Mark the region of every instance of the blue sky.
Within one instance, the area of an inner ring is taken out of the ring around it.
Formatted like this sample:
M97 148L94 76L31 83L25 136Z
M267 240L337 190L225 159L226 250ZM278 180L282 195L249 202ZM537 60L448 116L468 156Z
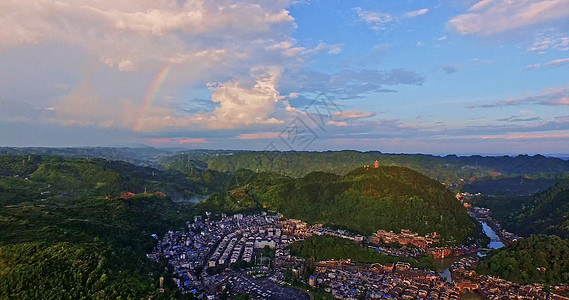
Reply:
M99 146L144 144L153 146L221 149L326 150L348 149L414 153L456 154L568 154L569 142L569 0L366 1L256 1L214 0L144 1L79 0L73 1L10 1L0 4L0 113L0 146Z

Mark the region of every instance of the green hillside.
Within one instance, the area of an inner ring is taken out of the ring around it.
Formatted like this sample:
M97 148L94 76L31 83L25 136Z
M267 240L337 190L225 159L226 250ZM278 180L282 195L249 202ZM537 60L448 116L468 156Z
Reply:
M152 192L162 192L174 199L181 198L189 198L203 194L207 187L198 182L190 180L180 173L171 171L164 171L148 167L140 167L125 162L102 159L93 159L50 157L28 155L26 156L0 156L0 203L9 204L24 200L32 200L42 198L69 196L106 196L117 197L122 192L140 193L145 191ZM26 195L15 200L15 195Z
M329 226L343 227L369 235L379 229L394 230L407 229L424 234L438 232L447 242L464 242L475 233L474 227L464 208L442 184L410 169L398 167L381 167L377 169L359 168L343 176L320 172L313 172L300 179L295 179L272 173L261 173L254 176L249 183L234 189L227 193L215 194L198 206L203 209L239 210L263 207L281 212L288 217L301 219L313 223L323 223Z
M528 236L532 234L552 234L557 235L563 238L569 238L569 180L565 180L542 192L530 196L490 197L481 197L472 201L476 205L489 208L492 212L493 216L507 229L521 236Z
M162 167L167 170L173 170L184 174L189 181L197 183L204 187L204 193L221 192L227 191L232 187L238 186L244 184L253 176L254 172L245 168L233 170L230 172L213 170L209 169L205 162L198 160L194 160L182 155L183 156L174 156L170 157L166 160L162 161Z
M533 235L528 238L522 239L515 242L510 246L497 250L493 254L482 259L478 269L479 273L495 275L511 281L525 284L530 283L545 283L550 284L569 283L569 241L563 240L556 236L537 236Z
M163 266L154 266L145 256L154 246L156 240L150 236L181 228L193 216L190 210L173 202L167 197L151 194L141 194L128 198L119 198L121 191L138 192L146 186L149 192L183 192L185 179L181 175L182 181L176 181L172 175L153 169L137 167L126 163L98 160L28 156L24 157L0 157L0 270L0 299L114 299L120 297L124 299L145 299L152 295L159 299L180 296L169 280L165 295L158 292L157 283L160 275L168 276Z

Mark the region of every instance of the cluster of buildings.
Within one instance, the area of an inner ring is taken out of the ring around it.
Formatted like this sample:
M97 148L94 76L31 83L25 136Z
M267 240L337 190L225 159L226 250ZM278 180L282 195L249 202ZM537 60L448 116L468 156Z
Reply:
M424 256L426 252L423 248L415 247L409 247L405 246L401 247L388 247L380 245L374 244L369 244L368 247L383 254L400 257L407 258L416 258Z
M460 192L455 195L456 199L464 203L466 200L470 200L474 198L483 195L480 193L473 194L466 192Z
M268 277L255 278L241 272L235 272L221 281L231 286L231 290L237 293L245 294L251 296L252 299L262 299L297 300L310 300L310 296L302 291L300 290L290 288L286 285L278 284L283 282L275 275Z
M450 257L459 257L477 253L480 248L476 243L471 245L461 245L451 246L439 247L429 248L426 252L430 255L435 259L442 259Z
M321 225L311 225L300 220L283 218L281 214L271 215L264 213L256 215L237 214L229 217L224 214L219 221L198 217L192 222L187 223L187 231L168 232L157 244L153 252L147 256L154 261L167 260L173 271L173 281L183 293L192 293L201 298L214 298L229 286L234 290L262 298L289 299L306 299L306 294L282 284L284 268L292 270L297 277L304 272L305 260L290 255L288 244L316 235L327 235L336 236L369 246L392 256L417 257L427 254L440 258L476 253L478 245L464 245L444 247L431 247L441 239L436 233L422 236L405 229L398 233L379 230L370 238L343 230L326 228ZM474 291L488 299L546 299L547 294L541 285L519 285L494 276L479 275L472 271L478 261L477 257L467 256L454 263L451 268L453 282L448 282L433 271L414 269L408 263L386 264L356 264L348 260L315 262L315 271L308 281L311 286L325 290L338 299L444 299L459 299L460 294L466 291ZM267 247L272 249L271 268L261 266L265 261L262 257ZM252 276L248 272L230 268L235 264L244 265L257 274L262 267L262 276ZM396 243L415 247L384 247L382 243ZM479 218L488 213L482 209L475 212Z
M366 240L365 236L340 229L334 229L325 227L321 224L310 225L303 221L296 219L286 219L288 220L281 221L280 224L284 233L288 235L292 236L296 238L307 238L315 235L318 236L327 235L334 236L350 240L358 243L362 243Z
M362 298L371 299L459 299L460 291L451 283L446 282L433 272L411 268L407 263L401 263L388 265L374 264L353 264L349 261L324 261L316 264L315 275L309 279L309 284L315 287L322 288L338 299L358 299Z
M523 285L508 281L498 277L486 275L479 275L473 270L477 265L480 259L476 256L471 256L462 258L454 263L451 267L452 276L456 286L463 292L467 290L474 291L486 299L542 299L567 300L569 297L563 296L569 293L569 286L565 285L553 286L549 288L549 295L542 284L533 284Z
M544 289L543 285L536 284L524 285L517 284L498 277L486 275L480 275L471 269L477 265L477 258L473 257L467 257L456 262L452 265L451 270L453 279L457 287L462 291L468 290L475 291L486 299L549 299L547 293Z
M220 221L212 221L208 218L204 220L200 217L196 217L193 223L188 222L188 231L168 232L157 244L153 252L146 256L155 261L166 260L173 268L174 272L173 276L176 284L182 292L198 294L205 292L209 289L209 274L208 269L223 269L238 262L253 263L256 257L255 253L266 246L275 250L275 260L287 260L290 256L287 244L298 240L283 233L278 215L269 215L265 214L259 215L247 215L237 214L231 217L224 216Z
M370 239L370 242L374 244L383 244L381 243L390 244L397 243L401 245L413 245L425 249L429 248L431 245L439 242L440 238L436 232L429 234L425 236L421 236L417 233L412 232L406 229L401 229L401 233L395 233L392 231L381 230L380 228Z

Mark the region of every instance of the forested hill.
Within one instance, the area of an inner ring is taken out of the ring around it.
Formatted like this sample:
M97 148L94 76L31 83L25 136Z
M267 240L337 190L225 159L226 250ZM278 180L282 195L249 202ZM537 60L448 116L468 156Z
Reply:
M569 283L569 241L560 238L556 236L533 235L528 238L518 240L509 246L497 250L491 255L483 258L478 269L480 273L499 276L508 280L524 284L533 283L552 284Z
M558 184L543 192L538 193L530 197L487 198L480 199L479 204L490 208L494 214L505 227L516 233L521 235L540 234L554 234L565 238L569 238L569 179Z
M249 183L225 193L213 195L199 206L204 209L240 210L263 207L281 212L287 217L300 219L313 223L323 223L329 226L336 226L353 230L369 235L379 229L394 230L407 229L424 234L437 232L448 242L464 242L475 233L474 227L465 209L443 185L436 181L408 168L383 166L377 169L358 168L342 176L330 173L313 172L301 178L296 179L272 173L261 173L254 176Z
M171 272L165 270L163 265L154 265L144 256L155 246L155 239L150 235L183 228L192 215L188 207L174 203L167 195L171 193L194 193L192 184L182 175L101 159L77 159L26 155L26 156L0 156L0 299L146 299L150 297L157 299L182 298L170 279L166 281L166 293L159 293L158 282L160 276L170 276ZM146 187L148 193L142 193Z
M527 176L545 178L563 178L569 174L569 161L538 155L534 156L520 155L515 157L505 156L492 157L476 156L461 157L452 155L442 157L429 155L415 154L384 154L380 152L339 151L317 152L285 152L241 151L203 151L197 150L177 154L161 159L159 163L169 168L178 169L181 162L190 160L205 163L208 169L220 171L234 171L240 169L248 169L258 172L270 171L293 177L302 177L313 171L331 172L340 175L344 175L355 168L372 164L377 159L382 166L399 166L411 168L441 182L452 183L458 182L462 179L468 180L473 177L480 178L495 176Z
M63 195L102 196L109 195L116 198L121 192L141 193L146 189L149 192L162 192L174 198L185 198L192 197L202 192L204 187L198 183L187 180L182 174L163 171L147 167L139 167L125 162L96 159L68 158L27 155L28 156L0 156L0 175L3 179L0 183L0 201L5 204L13 203L22 200L15 197L27 192L30 199L44 198L48 196Z

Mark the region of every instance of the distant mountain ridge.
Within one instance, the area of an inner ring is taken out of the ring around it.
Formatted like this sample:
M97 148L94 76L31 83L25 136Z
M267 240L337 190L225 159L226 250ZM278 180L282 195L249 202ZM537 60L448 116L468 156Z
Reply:
M557 179L569 176L569 160L541 155L495 156L458 156L454 155L440 156L421 154L389 154L376 151L363 152L350 150L317 152L299 151L278 152L237 150L184 150L180 148L124 147L45 148L41 147L20 148L15 147L0 147L0 155L31 155L59 156L81 158L101 158L124 161L137 165L159 167L181 171L188 166L178 166L181 162L190 160L199 165L198 169L225 172L233 172L240 169L247 169L257 172L268 171L294 177L302 177L313 171L331 172L340 175L345 174L355 168L371 164L377 159L381 165L401 166L411 168L439 181L447 183L458 183L461 179L468 180L473 177L477 179L500 175L508 177L527 176L551 179Z
M33 147L26 148L14 147L0 147L0 155L36 155L84 158L101 158L124 161L137 165L159 167L180 170L177 164L188 159L200 164L200 169L206 168L213 171L232 172L241 169L247 169L257 172L268 171L299 178L313 171L332 172L342 176L354 168L373 163L377 158L381 165L401 166L411 168L439 181L449 183L457 183L460 179L485 178L498 174L509 177L522 176L530 176L550 179L567 177L569 173L569 160L541 155L495 156L458 156L454 155L440 156L424 154L391 154L374 151L363 152L350 150L314 152L302 151L275 152L265 151L233 150L184 150L180 148L126 147L99 147L55 148Z
M372 164L377 159L382 166L398 166L411 168L441 182L454 183L473 178L485 178L498 175L507 176L528 176L544 178L564 178L569 176L569 162L558 158L549 158L542 155L528 156L529 155L490 157L476 155L464 157L454 155L442 156L436 156L420 154L386 154L379 152L338 151L316 152L277 152L255 151L201 151L196 150L176 154L160 159L159 163L175 169L177 162L188 160L202 161L207 164L208 169L231 172L240 169L249 169L256 172L274 172L284 175L295 177L302 177L313 171L331 172L339 175L346 174L355 168Z
M117 161L122 161L145 166L152 165L161 158L167 156L177 153L181 150L149 147L84 147L62 148L36 147L0 147L0 155L30 155L53 156L57 156L77 158L102 158Z

